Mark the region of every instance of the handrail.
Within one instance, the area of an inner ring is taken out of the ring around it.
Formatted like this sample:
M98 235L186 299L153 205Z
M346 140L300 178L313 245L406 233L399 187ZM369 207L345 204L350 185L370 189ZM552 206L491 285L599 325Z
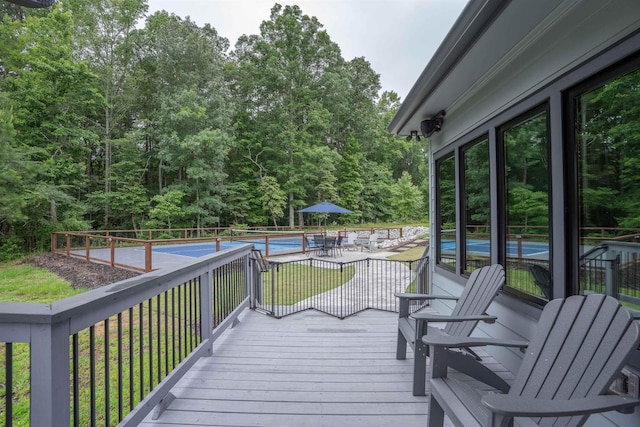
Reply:
M580 267L586 264L591 260L601 256L608 250L608 245L604 244L601 244L590 249L580 256Z
M199 357L211 354L211 341L221 334L213 329L229 326L242 308L249 307L252 276L249 257L253 246L248 244L194 260L176 268L160 270L109 285L48 304L0 303L0 341L7 343L27 343L31 360L30 389L26 395L30 397L30 426L70 425L73 418L75 424L110 424L110 416L124 425L137 425ZM95 397L96 379L102 375L105 379L105 402L99 402L92 398L87 402L79 396L89 387ZM139 382L142 388L129 396L137 408L128 412L129 402L123 403L123 388L133 390ZM116 398L120 414L114 416L110 400L115 388L119 389ZM118 372L117 384L110 385L116 368ZM84 339L89 340L90 348L82 350ZM102 404L106 407L101 416L98 407ZM127 363L128 380L122 372ZM11 407L12 398L5 403ZM216 304L221 298L225 304Z
M271 268L264 272L259 260L252 253L253 245L247 244L191 261L179 267L155 271L49 304L0 303L0 342L6 342L8 358L13 361L13 343L26 343L30 360L30 387L24 398L30 400L30 424L35 427L55 425L136 425L154 409L198 358L211 354L213 341L236 320L242 310L249 307L261 309L277 317L308 308L313 308L341 317L366 309L397 310L393 292L404 291L412 284L426 292L426 268L425 260L403 262L370 258L356 263L329 263L319 260L315 267L336 270L327 292L335 292L330 296L320 290L305 302L295 302L286 306L276 306L277 301L269 300L274 294L272 287L280 282L262 280L288 265L298 267L301 263L279 263L270 261ZM350 271L352 283L344 283L339 276ZM376 276L386 270L389 276L384 280ZM304 282L303 277L297 276L296 281ZM96 395L105 396L98 402ZM303 260L303 264L317 261Z

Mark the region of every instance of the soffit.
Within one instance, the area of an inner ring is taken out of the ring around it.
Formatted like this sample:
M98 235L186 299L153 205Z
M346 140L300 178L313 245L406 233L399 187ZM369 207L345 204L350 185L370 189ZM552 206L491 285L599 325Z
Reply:
M498 75L521 58L538 57L542 54L534 50L544 49L544 44L539 43L540 39L551 33L558 34L558 26L565 32L571 31L573 13L578 7L582 13L575 13L576 17L585 15L585 8L602 7L603 3L589 0L538 0L534 1L520 0L505 1L495 0L476 1L469 3L411 90L388 128L390 132L400 135L409 135L411 131L420 129L420 122L442 110L448 111L462 100L470 98L491 80L492 76Z

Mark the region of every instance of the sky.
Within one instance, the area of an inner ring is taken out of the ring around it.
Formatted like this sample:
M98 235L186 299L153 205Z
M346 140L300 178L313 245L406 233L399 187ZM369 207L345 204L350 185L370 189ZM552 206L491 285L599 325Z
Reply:
M363 57L370 63L373 70L380 75L382 91L395 91L403 100L415 82L465 6L468 0L148 0L150 14L163 9L184 18L188 17L199 25L209 24L217 30L218 34L228 39L233 50L239 35L259 34L260 23L269 19L271 9L276 2L282 5L298 4L304 14L316 17L334 42L338 44L345 60L350 60L356 57Z

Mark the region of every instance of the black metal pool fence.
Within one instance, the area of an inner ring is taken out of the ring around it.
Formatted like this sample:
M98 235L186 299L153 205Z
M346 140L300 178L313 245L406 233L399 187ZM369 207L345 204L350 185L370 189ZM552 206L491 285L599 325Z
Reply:
M338 262L313 258L286 262L270 261L261 263L262 272L254 283L254 308L278 318L305 310L314 309L342 319L367 309L375 309L398 312L399 307L394 292L415 292L426 293L428 289L428 256L417 260L407 261L369 258L350 262Z

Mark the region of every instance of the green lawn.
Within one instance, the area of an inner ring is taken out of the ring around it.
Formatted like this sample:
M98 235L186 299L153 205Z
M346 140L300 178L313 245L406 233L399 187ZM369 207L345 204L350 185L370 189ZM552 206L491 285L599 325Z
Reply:
M425 248L424 246L416 246L418 247L411 248L407 250L391 256L387 258L391 260L402 261L413 261L417 260L421 258L424 252Z
M69 283L52 273L44 269L26 265L20 265L13 263L0 263L0 302L49 303L83 292L82 290L74 290ZM29 426L29 399L28 395L30 366L29 361L29 345L24 343L13 343L14 392L13 401L13 426ZM0 353L0 381L4 384L5 353L3 349ZM0 390L0 407L4 408L5 402L5 390L3 386ZM5 414L2 410L0 414L0 424L5 425Z
M26 265L18 265L15 263L2 263L0 266L0 301L5 302L17 302L48 303L84 292L82 290L74 290L69 283L56 275L44 269Z
M310 297L338 287L352 279L355 274L355 267L351 266L344 267L342 270L307 266L298 264L287 264L280 266L277 278L277 282L272 287L271 278L271 272L263 273L263 290L265 298L271 303L278 305L291 305ZM273 294L273 301L270 300Z
M423 255L425 250L425 246L418 246L409 249L397 254L388 257L388 259L396 261L406 261L406 262L419 260ZM414 280L407 288L404 292L413 293L417 293L417 286ZM418 262L411 263L411 268L415 271L419 264Z

